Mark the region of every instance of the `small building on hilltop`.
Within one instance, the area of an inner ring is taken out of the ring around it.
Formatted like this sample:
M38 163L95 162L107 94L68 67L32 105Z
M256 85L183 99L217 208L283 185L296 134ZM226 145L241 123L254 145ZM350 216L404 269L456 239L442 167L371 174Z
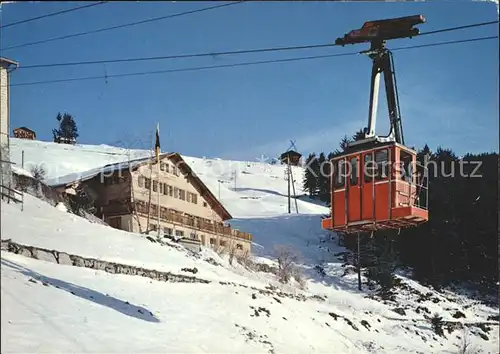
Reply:
M32 130L26 127L21 127L13 129L13 133L15 138L25 139L34 140L36 139L36 133Z
M223 223L233 217L182 158L178 153L165 153L160 155L160 167L153 158L142 158L127 162L103 166L81 175L75 174L60 178L58 183L51 185L66 194L76 194L79 188L84 188L94 200L95 215L107 222L110 226L130 232L157 235L160 227L160 235L164 237L184 240L185 246L196 244L214 248L226 248L237 253L250 253L252 238L250 234L234 229Z
M281 154L280 159L281 163L284 164L294 166L299 166L300 164L301 159L302 155L299 153L293 150L289 150Z

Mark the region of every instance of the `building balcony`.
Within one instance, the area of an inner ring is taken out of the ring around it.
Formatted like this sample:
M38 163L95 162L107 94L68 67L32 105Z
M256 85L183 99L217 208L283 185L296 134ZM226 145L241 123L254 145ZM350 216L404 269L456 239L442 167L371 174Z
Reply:
M172 209L161 207L160 210L160 221L183 226L203 232L222 235L230 238L234 238L248 241L252 241L252 235L222 224L223 223L217 223L210 220L184 213ZM146 202L138 201L132 203L128 201L124 203L111 203L108 205L102 207L102 214L108 216L115 216L133 213L134 212L143 217L148 217L148 207ZM156 205L151 205L149 212L151 220L157 220L157 216L158 214Z

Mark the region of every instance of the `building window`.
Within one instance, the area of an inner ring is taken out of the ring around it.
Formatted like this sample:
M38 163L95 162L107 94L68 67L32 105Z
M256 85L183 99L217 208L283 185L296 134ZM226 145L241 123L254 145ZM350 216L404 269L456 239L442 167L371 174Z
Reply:
M334 186L336 188L344 188L345 186L346 167L346 163L344 159L339 159L341 160L337 160L334 164L334 177L335 175Z
M210 245L215 246L216 243L214 238L210 238Z
M166 183L162 183L163 187L163 193L164 195L168 195L168 185Z
M183 237L184 235L184 231L178 230L176 230L175 233L176 236L179 237Z
M350 176L350 182L351 186L354 186L358 184L358 158L356 157L350 160L351 165Z
M387 177L388 175L389 164L388 161L388 150L386 149L382 149L384 150L380 150L375 153L375 161L377 168L377 172L375 177L377 180L381 180Z
M220 242L220 246L225 247L227 245L226 241L222 240Z
M190 234L191 238L192 239L197 239L197 236L195 232L193 232Z
M208 207L208 205L206 201L204 201L203 204L204 207Z
M149 230L152 231L157 231L157 225L155 224L150 224L149 226Z
M175 198L179 198L179 189L176 187L174 187L174 196Z
M191 202L191 193L189 192L187 192L186 196L186 200L187 202Z
M153 190L155 193L158 189L158 183L155 179L155 181L153 181Z
M168 193L171 198L173 196L173 192L174 188L173 187L169 185L168 188Z
M169 164L167 163L165 163L165 170L168 174L169 172Z
M400 163L401 173L400 171L401 180L406 181L411 183L412 181L413 174L412 167L412 159L413 161L412 155L405 151L401 150L400 151Z
M364 155L364 183L368 183L372 181L375 174L375 166L373 161L373 157L372 152L368 154Z
M151 187L151 179L147 178L145 178L145 182L144 184L145 188L149 190Z
M243 248L244 247L240 244L237 244L236 247L238 250L242 250Z
M172 232L173 232L172 228L166 227L164 227L164 234L165 236L169 235L167 236L172 236Z
M192 196L192 202L193 204L197 204L197 195L193 193Z
M177 176L177 170L176 166L172 166L172 173Z
M144 179L145 180L144 176L139 176L138 179L138 183L139 187L144 187L144 181L145 183Z
M186 191L182 189L179 189L179 199L184 200L186 199Z

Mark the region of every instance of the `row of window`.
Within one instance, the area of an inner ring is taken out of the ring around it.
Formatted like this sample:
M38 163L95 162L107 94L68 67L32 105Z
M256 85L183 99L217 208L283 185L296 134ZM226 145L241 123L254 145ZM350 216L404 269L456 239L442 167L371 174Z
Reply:
M117 172L119 173L114 173L110 176L106 176L102 175L101 180L104 184L104 185L108 185L119 184L125 182L126 180L125 176L123 176L121 175L121 171Z
M143 176L139 176L138 181L139 187L143 187L148 190L151 189L151 182L152 186L153 192L158 192L158 188L160 193L161 194L166 195L194 204L198 204L198 195L170 185L166 183L162 183L155 180L151 181L151 179ZM208 205L204 200L203 205L204 207L208 207Z
M208 228L211 230L216 230L223 227L222 223L214 224L212 220L200 217L185 213L172 209L160 206L160 219L168 221L173 221L199 228ZM158 206L155 204L150 204L144 201L137 200L134 202L135 210L140 213L145 214L151 213L153 215L158 215Z
M165 172L170 173L176 176L179 176L179 170L175 165L171 165L167 163L160 162L160 170Z
M199 239L204 245L205 239L205 235L198 235L194 232L191 232L190 237L192 240ZM173 229L169 227L164 227L163 229L163 233L164 237L173 236ZM180 230L175 230L175 236L178 237L184 237L184 231ZM209 240L210 246L215 247L213 246L217 246L217 243L215 238L211 237ZM149 230L155 231L159 230L158 229L156 224L150 224ZM220 240L219 245L223 247L227 247L227 241L223 240ZM236 247L238 250L242 250L243 248L242 244L237 244ZM200 238L197 237L200 236Z
M374 180L379 181L388 177L389 173L389 167L388 150L386 149L376 151L374 155L371 153L364 155L364 182L369 183ZM360 184L359 177L359 157L352 157L346 163L345 160L337 160L334 164L335 177L334 184L334 188L341 188L345 187L346 177L349 177L349 185L354 186ZM402 181L411 181L413 176L412 165L412 155L400 149L400 161L402 162L401 177Z

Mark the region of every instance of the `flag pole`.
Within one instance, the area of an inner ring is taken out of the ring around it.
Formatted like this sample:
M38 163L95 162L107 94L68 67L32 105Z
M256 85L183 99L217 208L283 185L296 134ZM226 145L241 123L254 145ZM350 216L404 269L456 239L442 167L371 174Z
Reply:
M160 239L161 232L160 221L160 167L160 157L159 159L160 151L159 126L159 123L157 123L156 138L155 148L156 152L157 175L157 233L158 239Z

